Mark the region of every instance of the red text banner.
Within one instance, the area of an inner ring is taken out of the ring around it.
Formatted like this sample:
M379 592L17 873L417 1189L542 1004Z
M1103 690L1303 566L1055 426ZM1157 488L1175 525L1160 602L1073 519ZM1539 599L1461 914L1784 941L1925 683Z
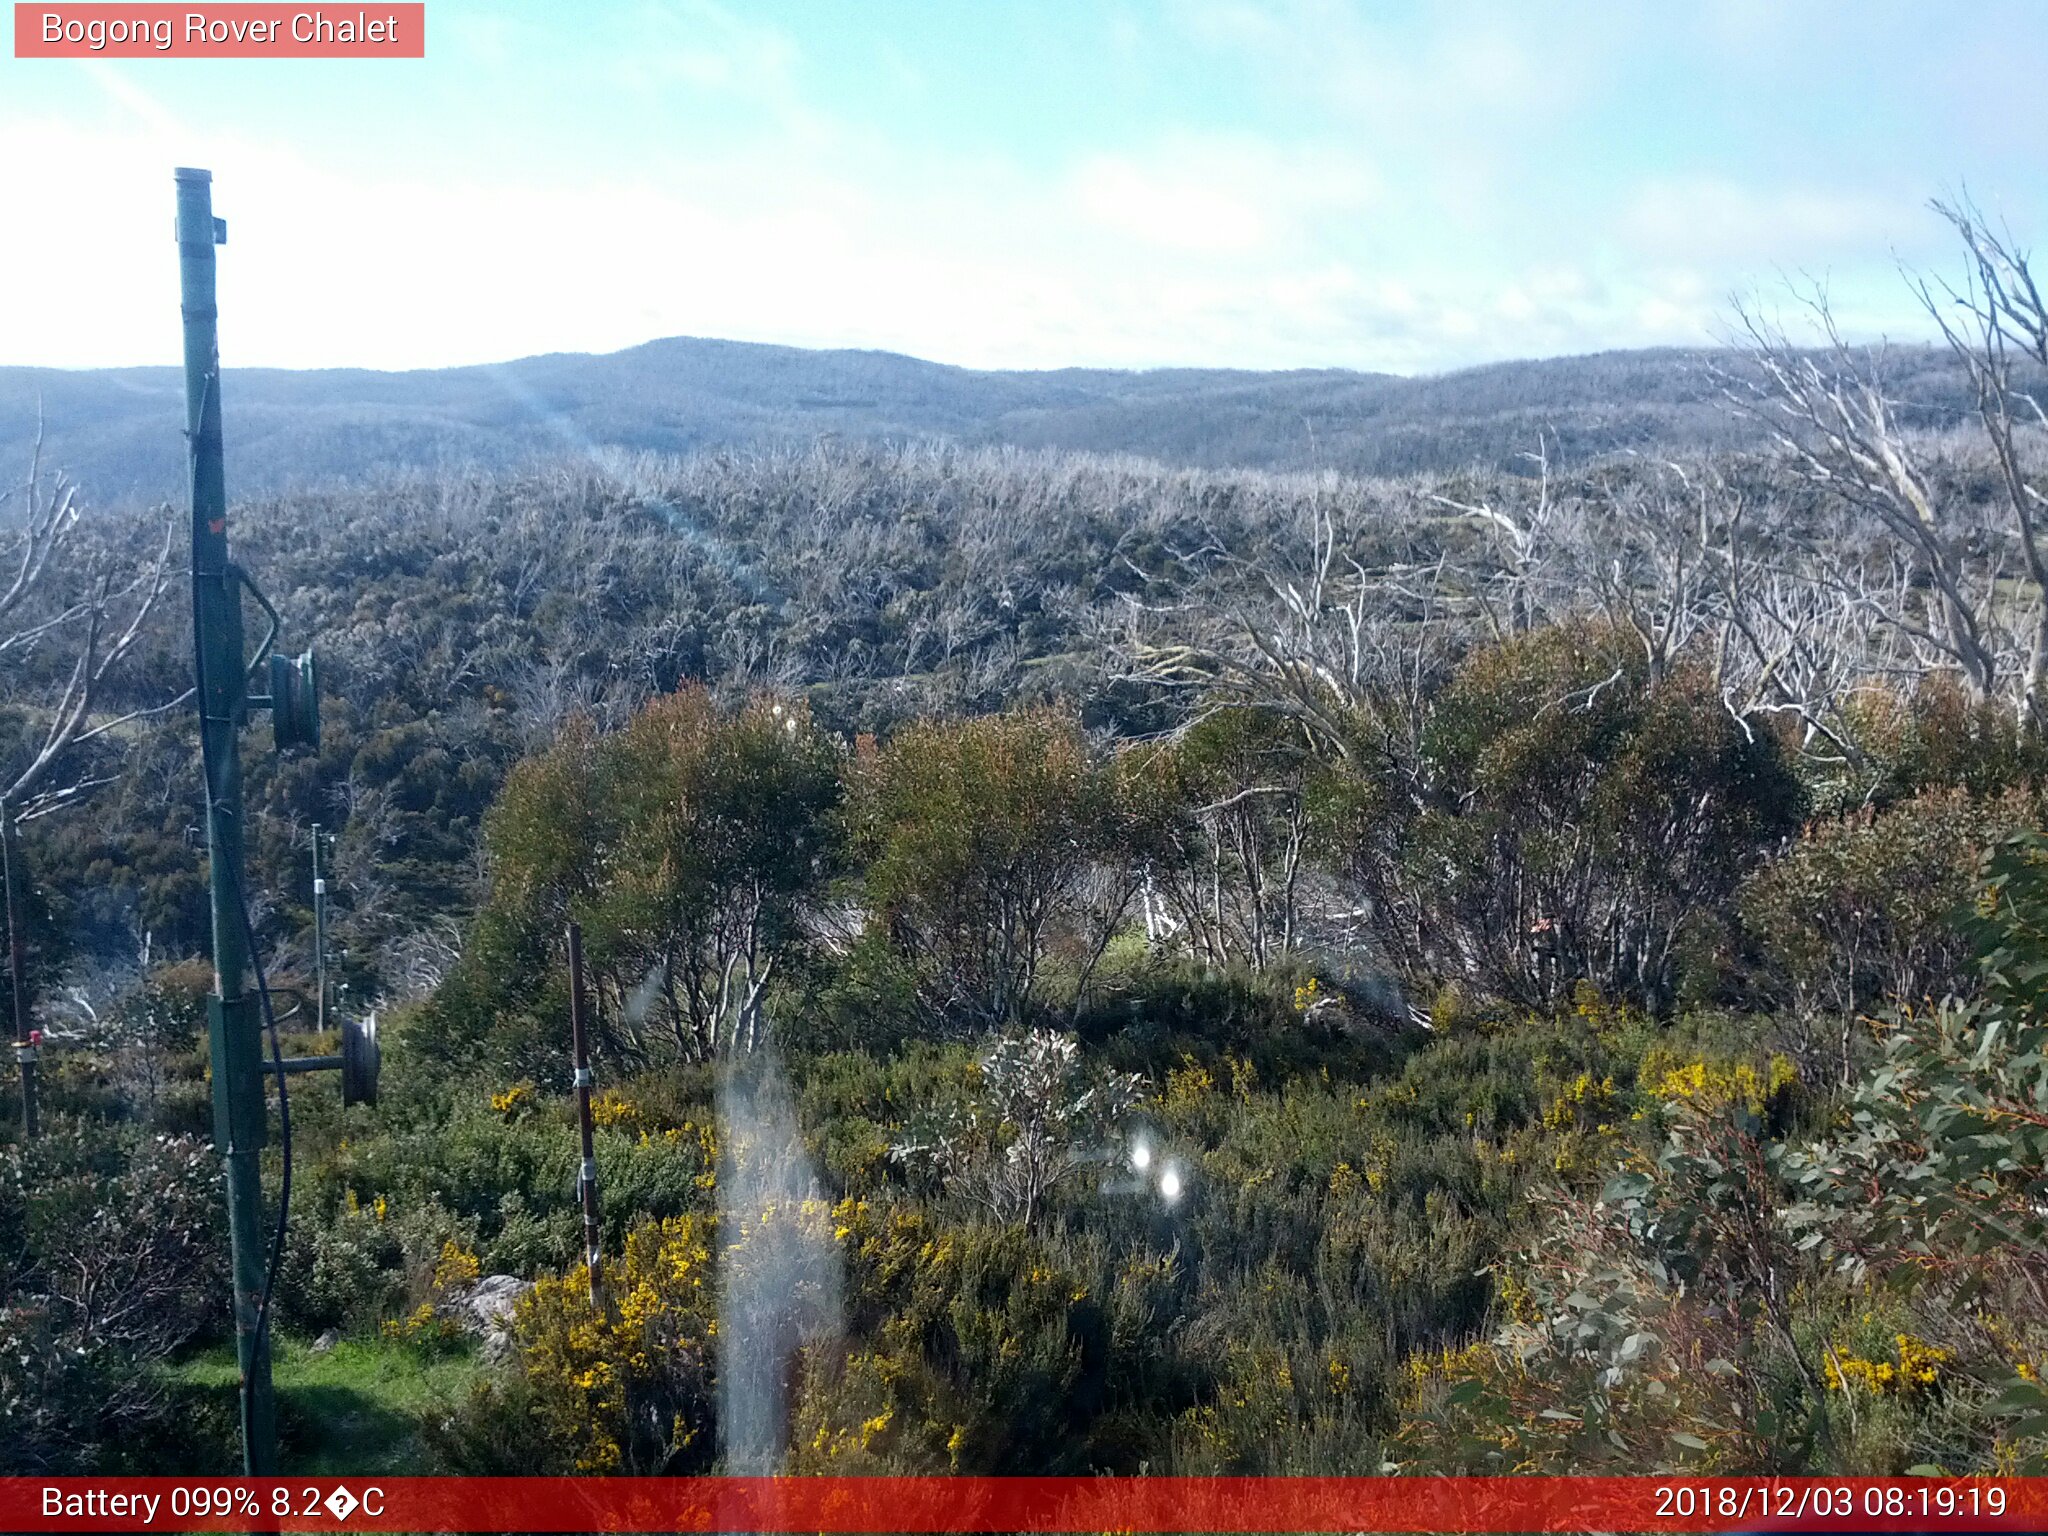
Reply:
M263 3L194 4L18 3L14 4L14 50L16 58L424 58L425 43L424 3L319 6Z
M1633 1478L927 1478L439 1479L0 1478L0 1528L12 1532L820 1532L1437 1532L2048 1532L2048 1479L1728 1479L1657 1476Z

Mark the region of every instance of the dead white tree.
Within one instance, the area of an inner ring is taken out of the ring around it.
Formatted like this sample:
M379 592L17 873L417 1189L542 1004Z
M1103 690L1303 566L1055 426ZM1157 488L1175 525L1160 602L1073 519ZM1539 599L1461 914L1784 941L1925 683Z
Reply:
M2048 551L2043 548L2042 518L2048 514L2048 495L2039 466L2039 446L2048 424L2039 393L2048 365L2048 312L2030 269L2028 256L2007 231L1995 230L1966 194L1951 201L1936 200L1930 206L1955 229L1969 257L1961 284L1914 279L1914 288L1972 382L1978 416L1997 468L1997 485L2025 578L2032 621L2026 641L2018 701L2022 717L2036 730L2042 730L2048 670Z
M1747 370L1724 370L1722 380L1727 397L1739 411L1765 426L1792 471L1813 488L1838 500L1880 530L1906 561L1910 577L1903 605L1881 617L1901 634L1960 671L1977 698L1995 699L2008 681L2010 599L2003 598L1994 565L1981 557L1982 525L1964 499L1949 494L1927 452L1904 421L1905 404L1887 390L1884 348L1853 348L1842 338L1825 292L1815 290L1801 296L1823 345L1813 349L1797 346L1778 323L1741 303L1735 313L1746 342Z
M96 720L111 678L143 633L146 622L170 581L174 520L165 508L162 542L138 560L86 527L75 487L60 473L45 477L42 465L44 435L40 419L28 473L18 492L0 494L0 513L18 494L20 510L0 537L0 568L13 572L0 599L0 657L13 661L8 701L25 722L23 755L0 772L0 885L4 885L17 1062L21 1073L25 1132L32 1137L38 1129L36 1045L28 1006L21 892L20 824L78 805L113 777L81 763L78 749L147 715L162 713L190 695ZM61 681L41 693L21 675L50 653L69 658L69 665L48 670Z
M1291 544L1299 557L1245 555L1220 536L1175 554L1176 567L1155 599L1144 589L1126 596L1120 631L1111 646L1118 677L1188 695L1203 707L1253 706L1273 710L1295 721L1320 754L1341 760L1379 751L1404 724L1402 701L1426 694L1438 657L1433 643L1454 608L1471 608L1474 598L1453 594L1445 561L1437 556L1368 566L1349 551L1352 530L1338 521L1326 477L1319 477L1305 501L1295 504Z

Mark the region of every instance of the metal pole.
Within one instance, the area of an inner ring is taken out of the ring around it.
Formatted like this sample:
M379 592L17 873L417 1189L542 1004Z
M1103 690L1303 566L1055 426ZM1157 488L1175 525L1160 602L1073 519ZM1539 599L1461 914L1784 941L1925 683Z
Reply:
M580 925L572 921L567 931L570 978L570 1012L575 1093L579 1116L582 1159L579 1181L585 1233L585 1254L592 1308L602 1310L600 1223L591 1093L593 1077L589 1062Z
M316 988L316 1028L324 1033L326 1026L327 993L325 951L325 923L326 883L321 873L320 851L321 825L315 822L312 826L312 851Z
M39 1136L38 1042L31 1026L28 1002L22 918L19 912L15 872L18 861L18 830L12 806L0 804L0 881L4 879L16 1058L21 1080L24 1140L33 1141Z
M277 1469L268 1331L258 1327L266 1254L259 1158L266 1134L259 1008L249 986L249 954L244 940L242 798L237 741L248 707L239 575L228 557L217 330L215 246L226 238L211 209L210 171L176 170L191 507L193 625L199 718L205 768L216 995L208 1001L216 1143L225 1161L245 1473L266 1476Z

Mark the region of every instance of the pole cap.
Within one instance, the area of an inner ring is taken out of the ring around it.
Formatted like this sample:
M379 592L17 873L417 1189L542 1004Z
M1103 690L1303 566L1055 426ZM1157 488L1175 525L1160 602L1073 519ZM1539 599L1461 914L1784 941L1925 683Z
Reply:
M174 178L180 183L211 183L211 170L201 168L179 167L174 170Z

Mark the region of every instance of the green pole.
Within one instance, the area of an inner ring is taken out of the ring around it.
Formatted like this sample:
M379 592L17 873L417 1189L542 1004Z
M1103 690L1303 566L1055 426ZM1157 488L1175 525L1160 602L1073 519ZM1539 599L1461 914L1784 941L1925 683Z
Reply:
M27 1004L24 941L17 897L16 868L19 863L18 828L13 807L0 801L0 878L5 884L5 910L10 952L10 972L15 1032L15 1052L21 1079L24 1140L33 1141L39 1136L38 1045Z
M267 1329L258 1329L266 1255L259 1159L266 1131L259 1007L250 989L243 916L242 800L237 740L248 708L239 576L228 556L217 329L215 245L225 240L225 228L212 215L209 171L176 170L191 503L193 621L198 710L204 758L216 993L208 1002L216 1143L224 1159L233 1264L234 1315L241 1390L241 1419L245 1473L264 1476L276 1470L273 1399Z

